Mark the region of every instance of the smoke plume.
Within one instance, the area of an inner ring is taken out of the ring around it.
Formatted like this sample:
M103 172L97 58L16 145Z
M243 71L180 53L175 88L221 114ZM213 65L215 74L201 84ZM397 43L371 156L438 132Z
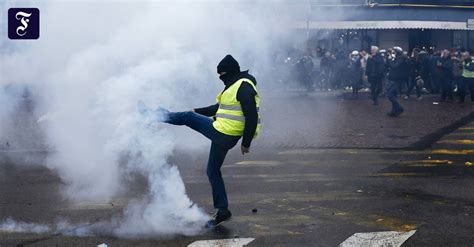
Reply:
M80 201L108 201L125 189L121 182L132 174L141 174L148 179L149 193L129 204L122 215L113 219L109 226L114 234L127 237L147 235L194 234L199 232L208 216L188 198L183 181L176 166L167 162L177 144L186 142L176 134L176 128L158 124L150 124L137 113L136 104L140 99L153 107L161 106L176 111L212 104L214 97L222 87L216 76L216 63L227 54L232 54L241 64L241 68L248 68L255 74L264 73L268 63L271 48L285 30L286 20L278 6L258 2L176 1L103 1L46 2L28 1L20 5L41 8L41 39L21 42L5 40L0 41L1 86L0 131L5 131L17 99L5 96L4 88L9 85L26 85L34 102L34 115L44 135L46 146L53 150L47 158L46 165L57 172L65 185L63 193L72 203ZM42 226L34 227L8 220L0 229L40 232L49 230ZM6 8L18 6L15 1L8 1L2 5L1 13L6 13Z

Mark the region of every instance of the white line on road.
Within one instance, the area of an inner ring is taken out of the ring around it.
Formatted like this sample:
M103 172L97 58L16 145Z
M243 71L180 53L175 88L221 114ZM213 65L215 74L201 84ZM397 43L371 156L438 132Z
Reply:
M402 232L390 231L378 232L356 233L350 237L345 240L344 242L339 245L339 247L353 247L357 246L372 247L399 247L409 238L417 231L413 230L408 232Z
M254 240L254 238L232 238L234 239L230 239L210 240L204 240L196 241L187 246L189 247L241 247L248 244Z

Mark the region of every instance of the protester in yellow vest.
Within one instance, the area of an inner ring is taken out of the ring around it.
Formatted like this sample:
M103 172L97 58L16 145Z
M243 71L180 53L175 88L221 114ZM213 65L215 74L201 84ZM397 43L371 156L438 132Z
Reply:
M460 104L464 102L466 87L469 88L470 92L471 102L474 103L474 62L469 52L464 52L462 55L462 67L463 69L462 74L461 83L459 86L459 92L460 100L459 98Z
M209 158L207 166L207 173L212 189L214 207L217 211L213 218L207 223L206 227L214 227L225 221L229 220L232 214L228 208L228 199L222 175L220 170L228 151L235 146L242 136L241 150L242 154L249 153L252 140L258 135L260 128L260 120L259 113L260 99L258 91L256 87L256 79L246 71L241 72L239 64L231 55L227 55L217 66L217 72L220 78L224 83L225 87L223 91L216 96L217 103L207 107L194 109L193 111L181 112L170 112L162 108L152 111L144 106L139 106L139 110L143 115L152 116L155 120L164 122L175 125L185 125L199 132L212 141L211 145Z

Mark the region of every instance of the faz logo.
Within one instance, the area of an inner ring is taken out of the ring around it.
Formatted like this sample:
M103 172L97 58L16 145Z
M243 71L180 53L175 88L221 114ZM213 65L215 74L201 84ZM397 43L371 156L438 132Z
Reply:
M8 11L8 37L11 39L38 39L40 32L40 24L39 9L35 8L10 8Z

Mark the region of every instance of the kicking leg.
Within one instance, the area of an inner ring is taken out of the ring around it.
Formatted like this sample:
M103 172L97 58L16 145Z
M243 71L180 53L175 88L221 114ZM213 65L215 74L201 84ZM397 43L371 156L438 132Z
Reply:
M168 112L166 120L164 122L175 125L185 125L198 132L202 134L211 140L216 140L216 132L212 124L213 120L207 117L191 111L187 111L185 112Z

